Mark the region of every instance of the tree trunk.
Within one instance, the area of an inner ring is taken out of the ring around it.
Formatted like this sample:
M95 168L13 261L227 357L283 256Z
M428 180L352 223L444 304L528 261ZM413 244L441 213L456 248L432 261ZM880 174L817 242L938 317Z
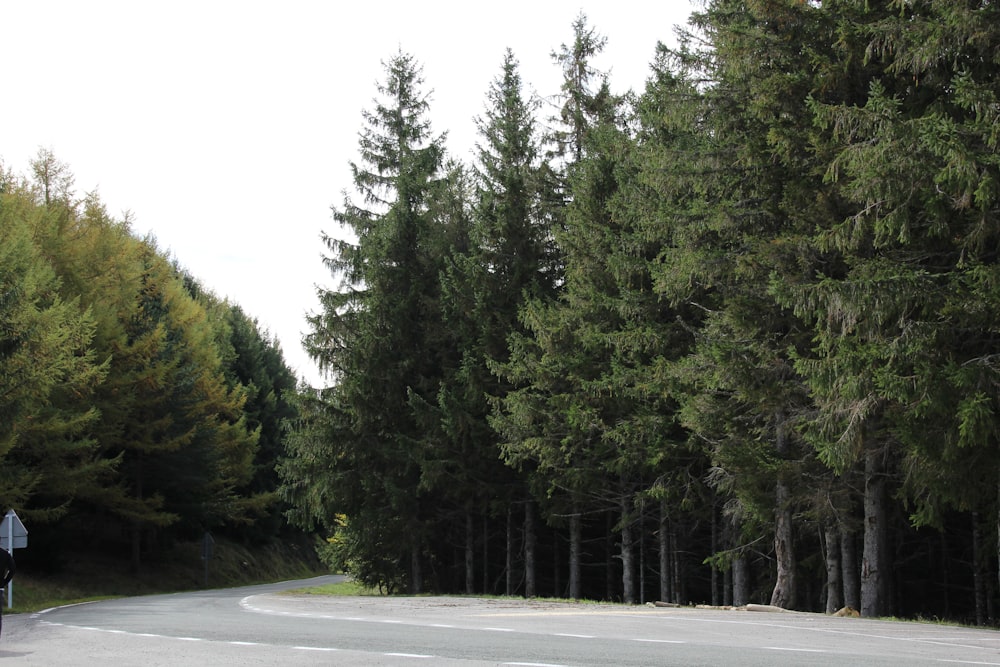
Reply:
M979 512L972 512L973 573L976 622L978 626L986 625L986 615L987 599L985 570L981 548L982 537L980 527Z
M943 598L941 604L944 617L949 617L951 613L950 607L951 589L950 573L951 571L948 546L949 542L948 537L943 531L938 533L938 539L940 546L941 567L938 576L938 580L941 587Z
M613 601L616 588L614 573L614 562L615 556L614 552L613 527L613 514L609 510L605 514L606 523L605 540L605 600Z
M779 479L776 485L775 494L775 525L774 546L776 566L776 580L770 603L781 608L792 608L795 603L795 563L792 539L792 515L789 485Z
M534 503L530 500L525 503L524 530L525 585L525 597L531 598L536 596L536 547Z
M831 614L836 612L843 607L843 585L841 563L841 554L838 527L833 523L828 523L824 530L826 574L826 613Z
M638 566L639 577L638 588L638 603L643 606L646 602L646 570L645 527L645 523L644 500L641 505L639 516L638 535L638 557L639 561Z
M732 605L736 607L741 607L749 604L750 592L750 588L749 563L745 556L741 555L733 560L732 567L733 593Z
M859 612L861 607L860 596L860 572L858 564L855 533L842 524L840 530L840 544L844 605Z
M582 521L577 507L575 506L570 517L569 526L569 598L574 599L581 599L581 559L582 537Z
M676 530L676 524L671 526L671 540L673 556L672 563L672 583L674 602L681 604L687 601L686 588L684 579L682 576L682 567L680 555L682 551L683 546Z
M864 538L861 575L861 617L874 617L883 616L889 613L888 586L889 567L886 484L882 449L869 446L865 452Z
M489 575L489 558L488 560L490 545L489 524L487 515L484 511L482 530L483 547L482 554L482 571L483 575L482 582L482 590L484 594L492 593L491 589Z
M553 535L553 547L552 551L553 565L553 596L557 598L562 597L563 593L561 589L560 535L557 530Z
M474 521L471 510L466 509L465 562L465 584L466 594L470 595L474 594L474 580L475 576L474 567Z
M138 575L141 571L141 558L142 544L143 522L138 519L131 520L131 561L132 573ZM143 497L143 455L142 451L137 451L135 459L135 496L138 503L136 504L141 504Z
M506 570L506 596L513 596L513 531L512 508L508 506L506 528L506 562L505 566Z
M717 509L713 498L711 510L711 523L710 552L714 558L719 553L718 536L718 524ZM719 592L719 568L715 565L713 560L711 567L711 604L714 606L719 606L721 602Z
M131 533L130 537L131 547L131 568L133 574L140 574L141 570L141 553L143 525L141 521L137 520L131 520Z
M998 569L997 574L997 582L1000 587L1000 484L998 484L998 492L996 518L996 560Z
M414 539L411 549L411 566L410 589L410 594L417 595L423 592L422 564L421 561L421 548L419 540Z
M623 493L619 500L621 516L621 552L622 574L622 599L625 604L635 604L636 600L634 569L635 550L633 538L633 532L629 514L629 497Z
M792 508L791 490L784 470L779 470L775 487L775 525L774 546L776 566L776 580L771 599L771 605L786 608L794 608L796 592L795 561L793 543ZM775 416L776 450L779 458L787 457L789 449L785 425L785 419L783 411L778 411Z
M668 511L666 500L661 500L660 505L658 532L659 558L659 600L666 602L671 600L670 591L670 568Z
M737 606L734 597L734 590L735 582L734 578L735 564L731 559L723 572L723 605L730 606ZM738 546L739 536L739 528L737 520L731 517L726 519L723 528L723 545L727 550L731 550Z

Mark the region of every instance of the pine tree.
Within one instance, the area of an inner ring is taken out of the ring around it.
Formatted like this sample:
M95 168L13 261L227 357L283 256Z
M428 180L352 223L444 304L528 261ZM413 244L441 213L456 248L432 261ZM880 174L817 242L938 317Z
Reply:
M583 159L588 132L601 116L609 119L614 103L606 79L593 69L590 59L603 48L605 40L587 25L586 17L580 14L573 23L573 44L563 44L552 56L563 72L558 123L546 138L552 148L548 158L554 166L538 171L541 210L550 218L549 231L554 240L566 222L566 204L572 200L571 181L573 170ZM508 329L510 353L495 358L494 365L510 388L506 394L497 396L498 413L493 426L501 432L505 460L531 478L534 494L544 497L556 491L549 485L555 470L532 472L541 459L535 447L544 439L549 447L558 447L559 436L551 430L563 431L553 424L517 424L522 418L517 415L529 402L539 409L558 388L546 383L536 385L542 359L553 351L531 337L547 336L540 329L560 326L547 319L553 293L526 294L533 298L520 307L522 325ZM580 597L580 512L571 506L557 510L569 517L570 531L569 596ZM553 420L557 419L554 404L544 409ZM553 275L551 285L562 284L562 277ZM593 85L596 77L601 79L596 92ZM563 249L559 248L559 259L561 263ZM525 563L529 570L535 566L531 563Z
M553 154L563 162L565 178L573 165L581 162L585 154L587 132L599 122L611 120L608 111L615 107L607 76L593 67L593 59L603 51L607 40L589 25L586 15L581 12L572 22L573 40L570 44L563 43L558 50L552 52L551 57L560 68L563 74L560 97L562 102L558 116L561 126L553 130L549 138L554 145Z
M918 3L839 3L832 8L845 44L853 45L857 59L864 53L866 69L858 97L847 100L814 99L812 106L828 158L827 178L850 208L841 219L818 236L817 243L842 255L840 270L826 273L802 294L799 308L814 316L818 335L814 356L801 362L821 403L822 454L840 468L861 458L866 468L866 527L886 522L888 501L884 480L894 465L906 472L906 491L914 502L914 522L937 525L947 508L974 511L992 506L997 492L994 461L996 394L988 389L997 373L991 360L996 341L993 317L998 167L996 152L997 46L997 6L984 2L955 3L931 1ZM877 615L891 612L887 531L866 537L862 585L862 614Z
M345 489L335 489L330 513L322 519L332 528L333 513L348 514L350 530L379 534L356 536L365 550L354 555L358 560L388 557L407 571L410 590L419 591L422 586L422 554L425 544L423 517L429 509L420 503L420 432L410 404L411 394L432 403L439 387L435 355L426 348L435 316L426 309L436 307L440 261L439 231L433 226L428 204L443 161L443 137L433 137L427 120L428 98L421 90L420 69L412 57L401 52L385 63L386 81L377 87L382 97L374 109L363 113L366 124L359 141L361 162L351 165L354 183L363 203L356 204L347 196L343 208L334 210L334 219L355 238L351 240L324 237L333 254L326 263L341 282L341 290L321 292L323 311L310 319L313 329L306 342L314 358L336 383L323 396L345 414L350 433L331 462L354 479Z
M804 380L797 372L791 354L809 347L809 331L802 320L773 294L774 284L794 283L814 272L824 259L806 243L812 228L830 219L829 205L815 188L820 179L810 151L811 121L805 98L822 84L814 68L823 61L827 26L809 4L718 0L693 17L691 26L701 34L689 37L667 62L677 74L661 78L665 122L659 158L650 163L649 178L662 183L669 224L664 249L653 270L663 296L679 306L696 336L697 347L684 362L669 366L683 398L683 422L706 447L713 464L711 479L717 490L730 497L730 513L740 518L745 540L771 533L776 567L771 603L792 608L798 602L795 511L806 511L812 498L803 478L822 472L809 445L798 435L797 423L810 415L811 404Z
M504 457L514 465L531 466L551 517L569 516L570 596L580 597L581 516L589 512L611 512L618 517L613 530L620 535L621 596L630 603L640 598L635 579L640 498L667 467L678 433L672 426L674 405L653 378L663 357L679 353L673 315L653 294L648 262L656 253L657 241L636 225L645 212L635 203L650 194L636 181L638 146L627 129L629 109L609 93L606 79L595 96L571 95L566 108L586 108L587 115L577 116L578 160L571 165L564 228L555 233L564 260L565 280L558 302L532 302L521 312L528 334L512 338L512 355L504 370L516 388L504 400L496 424L504 436ZM601 44L580 18L574 25L578 46L576 54L592 54L592 48ZM590 71L587 64L567 68L567 90L573 90L571 75Z
M91 526L90 537L120 534L122 524L129 526L133 566L140 567L143 552L157 535L170 526L199 526L205 529L230 521L244 521L259 508L259 498L242 497L236 490L248 480L257 435L248 429L242 415L243 389L226 387L222 373L217 328L204 309L191 298L175 266L149 242L133 238L127 223L111 219L96 194L87 195L78 208L69 195L39 183L36 193L48 192L48 203L37 193L38 206L43 213L35 233L60 279L62 291L86 307L94 323L88 354L104 361L105 373L88 398L97 416L88 426L86 434L95 444L94 462L106 470L92 485L76 493L71 533L76 536L78 527ZM60 171L50 166L35 171L53 180Z
M69 505L77 496L93 494L114 470L99 458L97 444L88 431L100 414L91 405L92 394L108 370L90 346L95 333L95 320L76 297L63 297L60 282L38 239L45 238L44 226L52 212L32 200L30 192L9 180L0 193L0 457L4 507L15 507L28 521L49 522L64 516Z
M485 519L500 520L512 502L523 502L527 492L519 476L501 462L496 434L489 426L490 400L500 400L510 387L490 371L490 366L507 360L507 336L520 329L517 313L527 298L544 298L552 293L556 267L552 257L550 221L545 213L544 182L535 132L534 105L524 99L517 61L509 50L505 54L500 73L488 89L485 113L477 122L481 139L478 148L470 224L465 247L455 247L443 277L443 318L449 330L456 333L455 348L460 356L450 377L445 378L438 401L448 439L461 449L449 460L471 476L472 487L465 501L480 509ZM474 520L469 508L464 524ZM466 543L466 552L471 554L471 544Z
M124 284L107 303L106 337L99 342L113 354L110 373L97 398L103 414L95 432L110 457L121 456L123 483L114 490L126 492L109 501L111 511L130 526L133 568L140 568L144 552L162 529L180 524L181 518L204 531L227 522L246 521L259 506L258 499L240 498L236 490L250 479L258 433L248 430L242 410L245 399L243 387L227 388L212 325L204 309L190 297L174 267L147 242L133 249L131 270L138 271L137 281Z
M227 325L228 343L232 350L232 359L222 358L227 372L227 386L232 390L242 386L248 395L243 408L248 431L258 431L258 444L253 465L254 473L248 485L240 489L240 496L251 497L276 505L280 481L276 468L277 461L285 455L284 441L287 422L297 417L293 396L297 388L295 377L285 361L279 341L262 330L258 321L249 317L240 306L221 303L216 306L223 309ZM256 540L276 537L287 528L282 513L289 508L285 505L280 510L273 506L245 532Z
M546 164L541 164L534 115L538 105L525 100L517 61L509 49L505 54L500 74L492 83L487 95L487 109L477 124L482 139L477 152L478 185L475 206L475 218L472 241L480 264L487 269L490 288L482 298L481 315L492 319L482 327L491 337L486 341L487 355L501 361L506 355L505 334L515 327L518 307L525 297L547 298L555 288L557 263L552 245L552 220L547 216L546 203L551 197L545 181Z

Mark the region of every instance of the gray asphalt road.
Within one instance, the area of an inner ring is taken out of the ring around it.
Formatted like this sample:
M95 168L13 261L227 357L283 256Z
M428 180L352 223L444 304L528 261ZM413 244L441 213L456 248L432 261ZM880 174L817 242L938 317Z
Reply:
M331 581L332 577L277 585L125 599L60 608L38 614L5 617L0 652L2 665L159 666L198 665L519 665L523 666L778 665L932 665L955 664L1000 665L1000 632L922 624L825 617L821 615L613 606L551 602L430 597L410 598L338 598L277 594L280 590Z

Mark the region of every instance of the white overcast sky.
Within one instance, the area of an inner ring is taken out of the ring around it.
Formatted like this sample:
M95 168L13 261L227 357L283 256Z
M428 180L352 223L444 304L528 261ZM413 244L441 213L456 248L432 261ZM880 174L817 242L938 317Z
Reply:
M425 90L431 92L431 119L435 132L447 131L450 154L469 162L476 137L473 118L483 113L486 89L499 72L504 50L509 46L519 60L527 91L547 96L557 92L561 75L549 54L571 38L571 23L581 10L609 43L595 65L610 72L614 90L642 89L658 41L673 43L675 24L684 24L694 5L689 0L631 1L544 0L492 2L284 0L280 1L0 0L0 61L3 65L3 100L0 104L0 161L21 174L40 147L50 149L75 173L78 194L96 190L115 217L130 209L137 234L152 233L166 250L213 292L236 303L280 341L287 361L300 377L315 385L324 382L300 346L306 314L319 308L314 286L335 287L337 282L322 267L320 232L338 233L329 211L351 187L349 162L355 158L362 109L370 109L383 73L381 62L401 50L414 55L424 68Z

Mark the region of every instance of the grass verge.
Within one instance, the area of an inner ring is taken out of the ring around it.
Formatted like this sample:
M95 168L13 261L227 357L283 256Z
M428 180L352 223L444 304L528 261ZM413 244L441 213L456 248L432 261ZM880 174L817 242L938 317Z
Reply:
M26 613L63 605L111 598L256 584L328 574L310 549L295 545L276 544L252 549L223 538L217 538L212 558L208 562L207 574L200 543L182 543L146 562L138 573L133 572L129 563L117 559L90 554L82 554L71 563L67 563L57 572L35 572L27 568L19 569L13 581L13 607L7 609L5 593L3 601L3 613Z
M343 582L326 585L287 590L282 594L296 595L349 596L374 596L378 597L385 596L374 589L365 587L356 582L348 580Z

